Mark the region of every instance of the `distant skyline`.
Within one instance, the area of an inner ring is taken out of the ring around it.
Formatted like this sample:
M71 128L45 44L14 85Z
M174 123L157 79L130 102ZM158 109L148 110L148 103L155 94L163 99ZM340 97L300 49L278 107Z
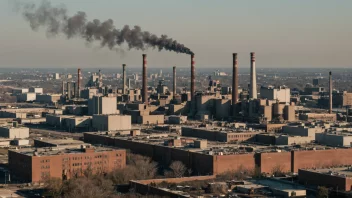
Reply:
M240 67L249 68L249 52L256 52L257 69L264 68L304 68L308 67L323 68L350 68L350 59L352 52L352 40L350 36L352 32L351 12L352 6L352 1L306 0L287 1L275 0L254 0L248 1L226 0L221 1L201 0L181 0L175 1L151 0L147 1L139 0L122 1L118 0L49 0L54 5L65 4L71 15L79 11L85 11L90 19L98 18L102 21L111 18L118 29L126 25L139 25L143 29L158 35L165 34L190 48L195 53L196 61L196 68L212 68L216 67L229 68L232 64L232 53L238 53ZM0 0L0 67L4 68L57 67L105 68L120 67L124 63L131 67L141 67L142 61L141 53L148 53L148 67L168 68L173 66L186 67L190 65L190 56L183 54L177 54L173 52L152 50L143 51L131 50L121 54L105 49L100 49L99 44L87 47L82 39L67 40L62 36L48 39L43 29L36 32L32 31L28 23L17 13L13 11L11 0ZM27 0L39 3L41 1Z

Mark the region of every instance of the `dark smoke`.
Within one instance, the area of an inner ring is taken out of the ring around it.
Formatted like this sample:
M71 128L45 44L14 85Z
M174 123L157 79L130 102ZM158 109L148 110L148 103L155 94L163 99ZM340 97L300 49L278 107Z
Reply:
M103 22L97 19L91 21L87 21L87 17L85 12L79 12L73 16L67 16L67 9L63 6L53 7L49 1L45 0L38 6L26 3L20 5L19 8L21 12L30 25L33 30L37 30L41 27L46 28L47 34L53 36L60 34L66 35L68 39L75 37L84 38L87 42L99 41L103 47L106 46L113 50L125 44L127 45L129 49L145 50L150 47L154 49L173 51L178 53L193 54L191 50L183 45L165 35L157 36L147 31L143 31L138 25L131 28L126 24L122 29L116 29L112 19L109 19Z

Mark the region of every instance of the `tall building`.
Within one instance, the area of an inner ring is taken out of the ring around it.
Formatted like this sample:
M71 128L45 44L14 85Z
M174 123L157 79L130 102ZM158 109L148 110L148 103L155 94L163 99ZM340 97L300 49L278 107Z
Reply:
M116 169L120 169L126 167L126 150L115 150L101 147L97 148L87 145L79 149L73 148L71 149L58 147L54 149L50 148L36 148L38 149L29 148L17 150L8 150L8 156L9 168L12 174L20 178L25 181L32 182L42 182L51 177L65 180L76 176L80 176L89 170L93 173L107 173Z

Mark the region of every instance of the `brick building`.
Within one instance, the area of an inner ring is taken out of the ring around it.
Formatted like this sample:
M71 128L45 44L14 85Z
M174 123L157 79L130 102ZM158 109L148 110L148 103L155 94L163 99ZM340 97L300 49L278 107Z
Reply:
M8 153L9 167L11 174L22 179L22 180L32 182L40 182L49 177L53 177L63 179L68 179L73 177L82 175L86 170L90 170L94 173L106 173L115 169L124 168L126 165L126 151L122 149L118 150L115 150L107 148L95 148L90 146L82 147L83 148L75 149L77 148L69 149L58 149L46 148L11 150Z

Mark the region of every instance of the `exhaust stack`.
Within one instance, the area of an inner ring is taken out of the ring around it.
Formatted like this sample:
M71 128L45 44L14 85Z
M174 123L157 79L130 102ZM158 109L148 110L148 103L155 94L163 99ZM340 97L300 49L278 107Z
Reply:
M251 62L250 77L250 98L252 99L256 99L257 97L257 91L256 74L255 57L255 52L251 52L250 54L251 58Z
M329 75L329 113L332 114L332 91L333 87L332 80L332 73L330 70Z
M142 73L143 77L142 82L142 101L143 103L147 103L148 99L147 98L147 55L145 54L143 54L143 69Z
M191 101L194 101L195 103L195 58L193 53L191 56Z
M233 53L233 73L232 91L232 98L233 116L237 115L236 114L236 104L238 101L238 66L237 53Z
M67 96L68 100L70 100L72 95L71 88L71 82L67 82Z
M80 90L81 80L81 70L79 67L77 77L77 97L75 98L80 98L80 92L81 88Z
M176 99L176 66L174 66L173 69L173 98Z
M125 94L126 94L126 76L127 78L126 73L126 64L124 64L122 65L123 69L123 88L122 93Z

